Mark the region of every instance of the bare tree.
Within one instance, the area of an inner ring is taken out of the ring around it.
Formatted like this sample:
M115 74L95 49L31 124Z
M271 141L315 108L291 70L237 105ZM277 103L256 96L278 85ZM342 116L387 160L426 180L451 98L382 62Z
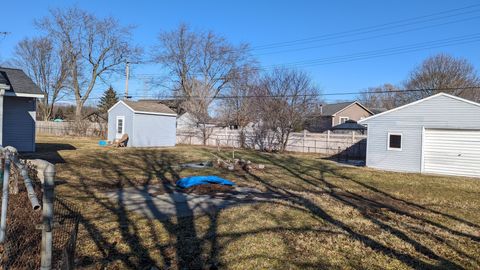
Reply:
M237 73L237 69L249 61L248 49L247 45L235 46L231 44L223 37L211 32L193 32L187 25L183 24L173 31L160 33L159 38L159 43L153 50L153 60L163 65L169 72L172 79L170 86L177 94L188 98L192 96L195 90L195 85L199 80L214 99L221 91L230 86L230 83Z
M94 88L98 79L110 75L114 72L119 71L119 66L129 60L134 59L140 53L140 49L131 45L132 27L127 27L121 26L117 20L111 17L105 18L99 18L92 14L78 8L73 8L62 10L58 9L52 10L50 16L41 20L37 23L39 27L47 32L55 42L58 42L60 47L64 48L68 64L69 76L71 80L71 86L76 103L76 108L75 115L77 120L81 120L82 109Z
M46 37L26 39L19 42L15 49L15 54L14 63L19 66L29 75L45 94L44 98L40 100L39 107L43 120L47 120L51 119L54 106L61 92L65 88L67 81L68 73L65 52L61 47L56 47L50 38Z
M196 81L190 85L192 85L192 96L183 102L181 106L191 116L190 123L192 124L191 128L198 128L201 133L203 144L206 145L208 140L211 135L213 131L213 127L210 123L211 119L212 119L209 113L209 106L213 99L207 86L205 86L201 81Z
M204 144L208 138L211 129L208 124L211 119L209 115L210 106L220 93L229 90L240 69L250 61L246 45L235 46L231 44L223 37L211 32L194 32L187 26L183 24L173 31L160 33L159 38L159 43L152 52L154 61L161 64L168 70L171 80L168 85L176 96L183 101L180 108L190 113L194 119L195 125L202 130Z
M361 103L370 109L374 109L389 110L404 104L404 100L403 96L399 93L400 89L392 84L386 84L375 87L370 87L366 90L361 92L358 98Z
M255 120L254 105L255 104L251 96L255 94L255 88L258 84L258 70L257 68L247 65L238 70L238 75L234 77L231 84L231 88L228 95L224 98L220 100L218 111L221 120L225 126L232 126L239 130L240 140L240 147L246 147L246 127Z
M273 142L269 134L274 134L276 143L272 146L279 149L267 149L270 150L278 150L282 151L286 150L287 144L291 133L302 128L305 118L315 107L319 100L319 91L313 84L311 79L306 73L294 70L283 68L278 68L263 76L258 87L256 88L255 107L255 115L258 116L256 128L259 132L267 136L267 141Z
M445 92L478 101L480 100L480 95L478 88L473 90L469 88L480 86L480 80L473 66L466 59L456 58L447 54L439 54L432 57L428 58L420 65L413 70L404 85L406 89L426 89L421 91L403 93L411 101L420 99L429 96L438 92ZM455 90L435 90L438 89L449 89L451 88L458 88Z

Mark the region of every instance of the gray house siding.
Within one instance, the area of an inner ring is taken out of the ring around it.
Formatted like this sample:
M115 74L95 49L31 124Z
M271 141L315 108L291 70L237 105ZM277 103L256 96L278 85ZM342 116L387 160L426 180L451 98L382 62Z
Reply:
M123 116L125 120L124 123L124 133L129 134L129 141L127 146L138 147L174 146L176 142L176 115L171 116L158 114L137 113L133 111L129 107L122 103L119 103L108 112L108 140L112 141L116 139L116 122L117 116Z
M480 129L480 107L448 96L440 95L407 107L402 108L364 121L360 124L366 124L368 128L367 147L367 156L366 165L370 167L396 171L421 172L423 129L433 128L456 129ZM402 151L388 150L387 145L388 140L387 137L389 133L402 133Z
M115 140L116 132L116 122L117 116L124 116L125 121L124 122L124 133L128 134L131 139L133 132L133 116L134 114L132 110L125 105L121 103L118 104L118 105L113 108L112 109L108 114L108 140L111 141ZM129 141L128 145L130 145L132 141Z
M34 98L4 96L3 101L3 137L2 146L13 146L19 151L28 152L35 151L35 134L36 102Z
M176 142L176 116L155 115L135 113L134 118L134 131L132 141L132 146L137 147L144 147L167 146L174 146Z

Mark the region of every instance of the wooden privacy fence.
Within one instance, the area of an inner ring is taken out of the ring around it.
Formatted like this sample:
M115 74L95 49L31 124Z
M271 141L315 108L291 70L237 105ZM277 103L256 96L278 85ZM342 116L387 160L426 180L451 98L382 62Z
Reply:
M359 135L354 133L348 134L335 134L330 132L322 133L313 133L301 132L299 133L291 133L286 148L287 151L308 153L318 153L330 156L339 156L358 159L364 159L366 155L366 135ZM239 148L241 145L240 135L238 131L232 130L219 130L212 133L206 141L206 146L232 147ZM177 130L177 144L203 145L203 140L201 132L189 130ZM252 145L251 141L255 138L253 133L246 133L245 138L247 145Z
M46 135L63 136L68 135L77 136L100 137L105 138L107 134L107 123L98 123L87 121L76 122L72 121L59 122L45 121L36 121L36 134L41 135Z
M366 135L359 135L354 133L348 134L335 134L330 132L322 133L315 133L301 132L299 133L291 133L286 148L287 151L308 153L317 153L330 156L345 157L352 159L364 159L366 155ZM107 132L107 123L96 123L85 121L79 124L74 122L57 122L37 121L36 126L36 132L40 135L48 135L63 136L67 135L99 137L106 138ZM232 147L239 148L241 147L240 133L236 130L214 129L206 141L206 146ZM186 129L177 129L176 140L177 144L203 145L202 133L198 130ZM252 148L260 148L254 143L255 136L253 132L246 132L245 139L246 145Z

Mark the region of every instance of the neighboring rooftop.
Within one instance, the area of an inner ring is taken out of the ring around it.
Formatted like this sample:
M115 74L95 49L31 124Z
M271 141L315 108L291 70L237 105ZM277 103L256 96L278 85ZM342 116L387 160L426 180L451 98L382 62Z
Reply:
M317 115L328 116L332 116L355 103L359 105L361 107L370 112L372 112L370 110L357 101L348 101L350 102L345 102L329 104L325 104L321 105L321 109L317 110L318 111L312 115L319 116Z
M341 124L335 126L330 129L332 130L366 130L366 127L357 123L356 121L352 120L347 120L347 121Z
M328 104L322 105L322 115L333 115L354 103L354 101L349 101L351 102L344 102L340 103Z
M5 84L10 86L10 90L7 90L7 92L12 92L16 94L24 94L43 95L43 93L38 86L34 83L30 77L25 74L23 70L19 69L0 67L0 84Z
M149 112L154 113L171 114L175 114L177 113L164 104L158 101L137 101L123 100L124 103L136 112Z

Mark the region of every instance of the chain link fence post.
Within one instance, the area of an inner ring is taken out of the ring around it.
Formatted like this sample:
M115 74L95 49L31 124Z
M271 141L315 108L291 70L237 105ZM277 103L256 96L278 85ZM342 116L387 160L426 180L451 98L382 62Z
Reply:
M48 270L52 269L52 261L53 237L52 233L53 223L53 211L54 191L54 187L55 169L53 164L48 163L45 169L44 173L43 192L43 214L42 212L43 220L42 232L41 253L41 270Z

